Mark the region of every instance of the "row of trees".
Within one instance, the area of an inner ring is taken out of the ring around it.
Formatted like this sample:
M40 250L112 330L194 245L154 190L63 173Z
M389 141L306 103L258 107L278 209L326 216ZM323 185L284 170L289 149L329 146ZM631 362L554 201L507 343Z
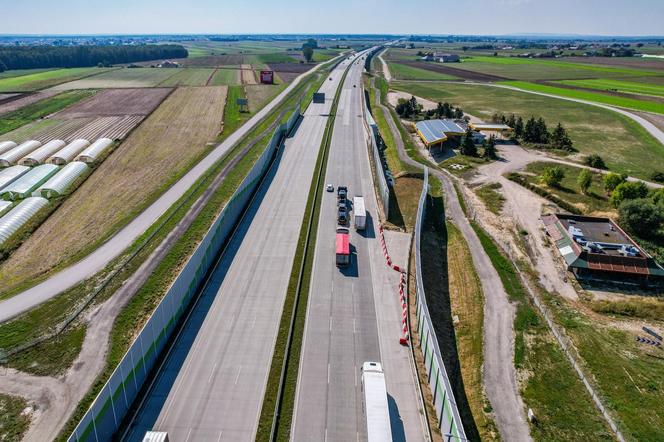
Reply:
M461 154L466 156L477 157L479 153L474 140L473 139L473 131L469 127L466 132L459 148ZM495 137L491 136L483 141L483 157L487 159L497 159L497 151L495 145Z
M573 143L566 129L559 122L553 131L549 131L545 121L542 117L535 119L532 115L525 123L521 116L498 114L494 114L492 117L493 122L505 124L513 129L513 138L527 143L540 145L568 151L574 151Z
M125 63L172 58L185 58L189 55L187 51L182 45L164 44L166 45L104 46L91 46L87 45L62 47L56 46L0 46L0 71L18 69L84 67Z
M446 102L443 103L439 102L436 108L428 110L425 112L422 111L422 106L413 95L410 99L399 99L395 109L397 113L400 117L409 119L416 118L423 114L427 118L438 118L442 119L446 118L461 119L464 117L463 109L455 107Z

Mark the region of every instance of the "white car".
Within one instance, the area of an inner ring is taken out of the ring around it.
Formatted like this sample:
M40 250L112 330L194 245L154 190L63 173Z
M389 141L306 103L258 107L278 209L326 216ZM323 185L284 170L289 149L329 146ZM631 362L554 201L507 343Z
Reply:
M331 192L335 191L334 190L334 186L331 184L327 184L326 187L326 191Z

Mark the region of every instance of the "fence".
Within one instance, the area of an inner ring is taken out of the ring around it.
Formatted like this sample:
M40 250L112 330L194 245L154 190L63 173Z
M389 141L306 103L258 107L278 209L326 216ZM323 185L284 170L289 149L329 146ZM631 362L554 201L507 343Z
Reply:
M158 356L166 344L177 323L193 298L210 267L215 261L221 249L269 167L283 136L289 134L297 122L300 115L299 103L288 121L277 128L266 148L223 209L194 252L112 374L70 437L68 441L109 441L120 426L124 417L146 379Z
M365 102L364 111L365 117L364 121L369 133L368 141L370 145L373 156L374 171L377 178L378 191L381 203L382 203L384 214L384 218L387 219L389 212L389 193L390 191L388 186L381 156L378 150L378 138L379 134L377 126Z
M420 249L423 219L425 214L428 189L428 168L425 167L423 188L420 196L415 228L416 268L416 276L417 328L425 364L428 374L428 382L432 393L434 405L444 439L448 441L459 440L466 440L465 434L448 376L446 372L438 343L427 305L422 276Z

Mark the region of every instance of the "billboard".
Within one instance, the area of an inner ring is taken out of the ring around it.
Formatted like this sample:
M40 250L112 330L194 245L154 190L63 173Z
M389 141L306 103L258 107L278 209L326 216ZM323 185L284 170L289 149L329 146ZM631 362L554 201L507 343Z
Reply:
M260 82L263 84L273 84L274 80L274 72L271 70L261 70L260 73Z

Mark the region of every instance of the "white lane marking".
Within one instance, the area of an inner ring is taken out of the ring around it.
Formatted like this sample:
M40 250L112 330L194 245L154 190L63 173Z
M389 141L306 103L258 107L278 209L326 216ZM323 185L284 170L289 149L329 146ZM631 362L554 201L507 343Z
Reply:
M357 365L355 365L354 368L354 384L356 388L357 386L357 378L358 378L357 374L358 372Z
M327 382L329 385L330 381L330 365L328 362L327 377Z
M190 428L187 434L187 436L185 440L185 442L187 442L189 440L192 430L192 428Z
M256 321L256 315L254 315L251 325L251 327L249 328L253 329L255 325Z
M220 431L217 441L218 442L221 440L222 435L222 431Z
M325 431L325 436L324 440L327 441L327 436L328 430L326 426Z
M332 320L333 320L332 316L330 316L329 325L329 330L331 334L332 331Z
M215 363L212 369L208 379L208 383L210 383L215 373L217 365L217 363Z
M353 334L356 334L356 319L354 316L353 321Z
M238 381L240 375L241 369L242 371L242 367L241 365L238 369L234 383L234 385L236 385Z

